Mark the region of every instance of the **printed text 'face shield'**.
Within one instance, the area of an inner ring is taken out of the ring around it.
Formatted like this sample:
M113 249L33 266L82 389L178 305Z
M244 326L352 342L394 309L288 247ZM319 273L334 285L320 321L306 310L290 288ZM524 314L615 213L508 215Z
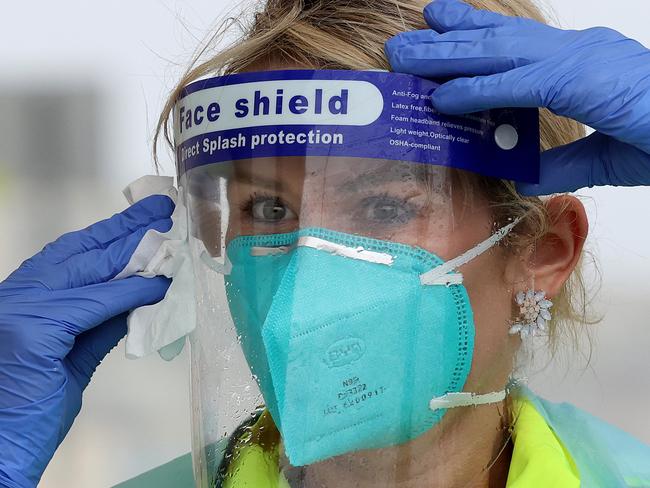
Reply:
M482 205L467 204L481 197L469 194L463 182L472 178L464 169L479 170L477 149L490 154L518 149L521 156L534 154L535 148L515 146L527 137L521 113L506 114L519 141L505 142L491 116L447 119L416 107L428 107L425 97L410 107L414 121L395 116L397 100L429 93L422 86L408 85L400 96L394 86L389 93L372 77L389 74L344 72L340 80L332 72L292 72L285 72L286 88L263 84L260 72L218 79L219 113L225 117L229 106L235 109L227 126L196 130L210 111L209 104L191 106L187 98L176 107L179 174L188 214L197 292L197 326L191 337L194 464L198 486L346 486L397 485L401 468L418 457L406 453L426 449L430 455L445 456L435 449L450 407L499 401L499 394L477 396L467 403L463 391L472 363L475 344L474 316L459 268L497 243L515 222L493 233L493 221L483 219L484 239L469 243L462 230L477 220ZM376 112L335 126L335 112L363 109L352 81L377 86L381 101L365 99L368 111ZM436 125L438 145L398 136L425 124ZM291 73L299 77L311 73L315 95L292 93L288 101L284 99L291 90ZM505 156L485 172L506 177ZM384 132L373 128L374 139L367 136L374 123L382 123ZM301 109L315 113L297 124ZM470 144L452 132L466 130ZM329 112L324 125L318 107ZM258 117L255 123L234 119L239 118ZM213 105L213 123L220 124ZM472 132L477 123L485 133Z

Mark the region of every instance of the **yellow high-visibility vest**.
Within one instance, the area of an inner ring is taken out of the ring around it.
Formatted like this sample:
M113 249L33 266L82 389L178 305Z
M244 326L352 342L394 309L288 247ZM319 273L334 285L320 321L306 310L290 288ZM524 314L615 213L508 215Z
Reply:
M569 453L530 402L525 398L513 398L514 409L518 414L513 433L514 448L507 481L506 488L537 488L542 487L571 488L580 486L580 478L575 463ZM277 432L267 412L265 412L251 429L251 433L236 447L222 488L290 488L288 483L279 469L279 436L270 433ZM266 441L260 439L260 433L266 433Z

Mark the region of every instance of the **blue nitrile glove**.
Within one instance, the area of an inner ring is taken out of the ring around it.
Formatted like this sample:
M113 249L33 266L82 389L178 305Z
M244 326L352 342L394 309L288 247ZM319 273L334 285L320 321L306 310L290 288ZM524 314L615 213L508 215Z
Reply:
M500 107L546 107L555 114L571 118L592 127L596 132L571 144L543 152L541 158L541 179L539 185L519 184L519 190L526 194L544 194L575 190L586 186L603 185L650 185L650 51L638 42L608 28L596 27L584 30L562 30L528 19L506 16L483 10L478 10L459 0L436 0L425 7L424 16L431 29L404 33L390 39L386 44L386 54L394 70L431 78L456 78L442 84L433 94L432 103L438 111L450 114L468 113Z
M161 300L170 284L167 278L157 277L149 279L136 276L113 281L108 281L124 268L144 233L151 228L165 233L171 226L172 201L168 197L156 195L140 201L123 212L80 231L66 234L26 261L0 285L0 487L22 488L35 487L54 452L68 431L81 406L82 393L99 363L126 333L126 316L129 310Z

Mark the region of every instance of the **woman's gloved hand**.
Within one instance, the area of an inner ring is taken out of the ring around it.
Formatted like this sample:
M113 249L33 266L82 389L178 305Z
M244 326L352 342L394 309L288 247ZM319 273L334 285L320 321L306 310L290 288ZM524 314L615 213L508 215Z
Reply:
M139 242L149 228L164 232L170 229L173 203L168 197L156 195L140 201L123 212L80 231L64 235L25 262L0 285L0 487L22 488L35 487L54 452L68 431L81 406L82 393L99 363L126 333L126 315L131 309L156 302L163 298L169 284L169 279L158 277L149 279L136 276L113 281L109 281L125 267Z
M541 179L539 185L519 185L520 191L528 195L570 191L586 186L603 185L633 186L650 184L650 51L639 43L609 28L597 27L584 30L562 30L528 19L506 16L474 8L459 0L435 0L425 8L424 16L431 29L400 34L386 42L386 53L394 70L431 78L452 78L433 93L432 104L442 113L458 114L503 107L545 107L556 114L574 119L598 131L581 140L543 152L541 158Z

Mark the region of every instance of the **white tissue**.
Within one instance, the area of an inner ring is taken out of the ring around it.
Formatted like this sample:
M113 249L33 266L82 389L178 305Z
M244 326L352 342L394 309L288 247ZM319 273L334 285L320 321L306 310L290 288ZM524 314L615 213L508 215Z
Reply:
M127 265L114 279L119 279L134 275L149 277L160 275L173 278L172 282L163 300L155 304L137 308L130 313L127 319L128 330L126 342L126 357L131 358L140 358L157 350L164 359L171 360L182 350L186 335L195 328L196 316L194 289L194 279L188 238L186 209L173 184L173 178L149 175L132 182L123 192L130 204L154 194L167 195L175 201L176 207L171 217L173 225L168 232L162 233L152 230L146 232Z

